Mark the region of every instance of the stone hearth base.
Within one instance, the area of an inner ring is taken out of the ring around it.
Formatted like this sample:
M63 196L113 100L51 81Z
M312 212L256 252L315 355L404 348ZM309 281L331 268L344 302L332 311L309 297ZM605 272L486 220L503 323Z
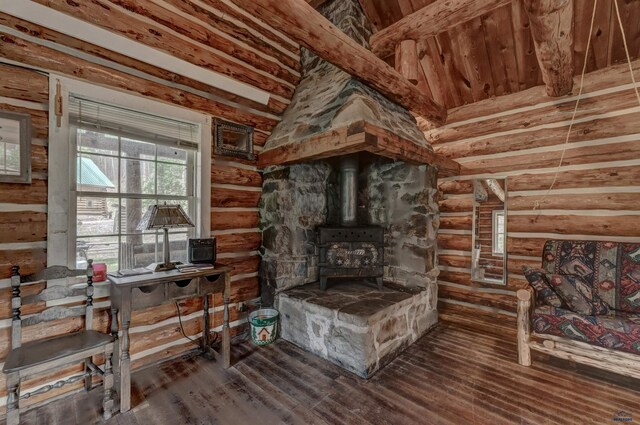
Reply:
M385 285L382 291L378 291L374 283L358 282L332 282L326 292L321 291L317 282L287 290L278 295L276 303L281 319L281 337L364 378L368 378L389 362L437 323L437 312L433 297L429 290L412 290Z

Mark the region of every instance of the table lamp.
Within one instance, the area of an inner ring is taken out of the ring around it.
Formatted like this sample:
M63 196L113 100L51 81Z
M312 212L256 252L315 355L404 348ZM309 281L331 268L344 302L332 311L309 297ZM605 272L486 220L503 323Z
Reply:
M137 230L164 229L164 235L163 247L164 251L164 263L154 263L146 268L156 271L164 271L176 269L176 263L170 262L170 247L168 233L168 228L175 228L194 227L194 224L180 205L165 205L151 205L148 209L137 227Z

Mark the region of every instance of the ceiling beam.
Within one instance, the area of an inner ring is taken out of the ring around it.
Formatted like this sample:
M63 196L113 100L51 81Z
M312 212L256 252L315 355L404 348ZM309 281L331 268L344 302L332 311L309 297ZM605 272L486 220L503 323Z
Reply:
M316 11L304 0L231 0L237 5L285 34L323 59L329 62L385 95L389 99L437 124L443 124L446 119L446 109L420 90L381 59L352 39Z
M482 15L507 4L511 3L511 0L437 0L386 28L372 35L370 39L370 43L373 51L378 57L385 58L394 53L395 47L400 42L408 39L417 41L429 38L467 21Z
M524 5L529 17L531 31L534 41L536 53L548 95L552 97L562 96L571 92L573 85L574 64L573 59L574 23L573 0L524 0Z
M409 81L414 85L418 83L419 62L416 42L412 40L405 40L397 45L395 51L395 69Z

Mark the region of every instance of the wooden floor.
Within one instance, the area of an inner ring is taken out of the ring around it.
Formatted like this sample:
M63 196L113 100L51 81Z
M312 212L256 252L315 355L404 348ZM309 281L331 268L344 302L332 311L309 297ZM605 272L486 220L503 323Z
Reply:
M217 363L193 356L146 368L133 375L133 410L124 414L119 414L106 423L123 425L238 424L510 424L609 424L622 411L633 416L634 422L640 421L640 382L588 369L577 370L571 364L537 357L532 368L521 367L515 361L515 345L494 337L478 334L455 325L441 324L367 382L282 340L267 348L257 349L247 343L235 348L236 367L226 371ZM24 424L89 424L98 422L101 387L88 394L83 393L44 405L23 415Z

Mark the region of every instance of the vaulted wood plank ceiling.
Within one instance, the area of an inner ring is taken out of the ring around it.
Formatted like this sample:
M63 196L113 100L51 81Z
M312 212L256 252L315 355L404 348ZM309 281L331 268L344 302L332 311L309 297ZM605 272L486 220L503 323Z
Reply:
M448 109L487 98L517 92L543 83L529 26L529 21L521 1L517 0L491 12L466 22L436 36L417 42L422 73L419 77L419 85L432 95L433 99ZM587 64L588 72L624 61L625 57L621 34L612 1L599 1ZM432 3L437 0L359 0L376 31L386 28L406 16ZM574 38L574 54L575 74L580 73L584 58L594 0L576 0L574 6L575 33ZM623 24L632 57L640 57L640 1L626 1L618 0ZM395 61L392 54L386 59L391 65Z

